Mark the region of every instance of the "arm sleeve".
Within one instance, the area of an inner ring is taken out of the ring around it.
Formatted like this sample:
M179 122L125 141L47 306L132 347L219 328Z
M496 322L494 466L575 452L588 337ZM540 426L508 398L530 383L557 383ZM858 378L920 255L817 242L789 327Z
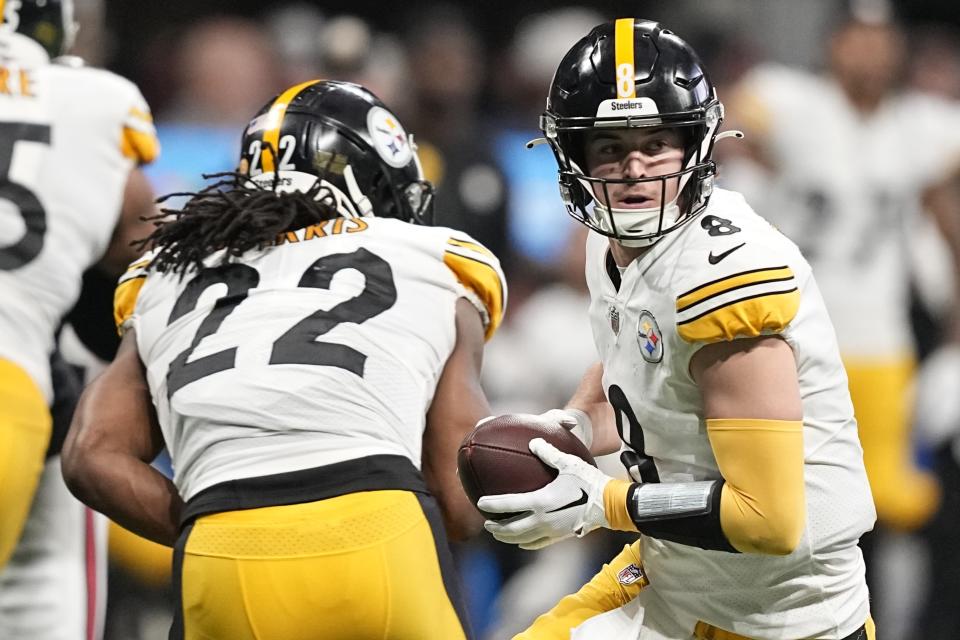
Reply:
M507 302L507 286L499 261L493 253L465 234L455 234L448 238L443 258L445 263L466 291L466 296L477 308L483 319L485 330L485 337L488 341L494 334L501 323Z
M707 419L707 431L723 480L702 482L654 484L628 484L619 480L611 480L604 489L605 513L611 529L627 531L635 528L646 535L706 549L772 555L787 555L795 549L806 526L802 422L753 419Z
M742 552L778 555L787 555L795 549L805 528L804 454L801 421L791 421L749 419L707 419L707 433L724 482L720 503L720 523L723 532L733 547Z
M619 608L637 596L649 583L642 566L639 540L625 548L576 593L566 596L550 611L538 617L528 629L515 636L512 640L567 640L570 636L570 630L596 615Z

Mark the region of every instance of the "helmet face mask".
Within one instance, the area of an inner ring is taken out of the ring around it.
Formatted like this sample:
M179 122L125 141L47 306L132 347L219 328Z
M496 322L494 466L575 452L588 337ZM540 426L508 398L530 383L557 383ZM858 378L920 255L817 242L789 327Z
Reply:
M423 176L415 145L395 116L371 93L359 85L335 81L312 81L289 89L266 105L252 120L245 131L241 146L240 173L248 175L253 186L284 192L317 190L316 199L328 201L344 217L376 216L397 218L412 223L429 225L433 223L433 187Z
M724 113L696 53L687 44L654 22L624 19L598 26L569 50L554 76L546 108L539 125L556 158L561 195L570 215L587 226L628 246L647 246L694 218L705 208L712 192L715 167L710 154ZM590 177L585 155L587 133L601 130L616 131L675 128L684 140L682 166L670 174L618 179ZM613 207L610 187L657 182L661 193L658 206L645 209ZM677 196L669 201L665 199L671 179L677 186Z

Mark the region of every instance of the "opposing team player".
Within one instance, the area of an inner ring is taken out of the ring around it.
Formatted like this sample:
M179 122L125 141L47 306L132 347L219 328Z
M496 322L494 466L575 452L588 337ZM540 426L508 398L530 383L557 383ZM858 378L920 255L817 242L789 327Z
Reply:
M470 638L441 519L456 537L479 529L479 519L460 489L455 470L457 444L489 407L478 382L484 340L498 328L507 298L498 259L467 235L431 225L433 187L424 180L414 146L396 117L368 90L348 82L314 81L291 87L268 104L245 129L239 173L195 196L151 237L158 247L130 268L116 291L116 317L124 336L116 361L85 393L65 447L64 472L76 495L132 530L176 548L175 573L179 597L172 638ZM165 443L175 467L174 485L147 464Z
M739 194L715 188L712 152L724 112L699 57L687 43L653 21L622 19L596 27L567 52L553 79L541 129L558 159L561 193L571 216L590 228L586 273L592 300L589 313L601 363L588 372L565 413L554 409L547 415L570 423L596 453L609 453L624 443L623 457L635 482L619 481L537 439L530 449L559 471L558 479L535 493L483 497L480 507L491 512L526 512L524 516L484 525L500 540L532 549L603 526L642 534L576 594L567 597L517 637L525 639L560 638L574 637L670 639L873 638L859 537L872 526L875 517L851 405L833 331L809 267L795 246L754 212Z
M50 368L55 332L79 293L82 273L91 265L119 275L136 253L129 242L153 228L139 219L153 211L153 196L137 165L151 161L159 150L149 110L136 86L111 73L53 60L68 48L76 29L70 0L12 0L0 3L0 298L0 605L0 636L7 638L90 638L98 636L97 610L102 610L103 582L97 574L106 567L94 559L101 554L104 523L71 496L64 486L56 457L45 463L45 452L56 453L50 410L54 395Z

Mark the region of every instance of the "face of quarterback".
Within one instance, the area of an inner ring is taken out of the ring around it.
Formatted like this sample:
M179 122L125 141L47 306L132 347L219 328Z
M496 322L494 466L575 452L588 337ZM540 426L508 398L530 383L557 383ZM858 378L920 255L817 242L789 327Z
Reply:
M683 162L682 134L676 129L666 128L651 128L611 129L595 128L588 133L586 144L586 163L589 176L611 180L649 178L679 172ZM606 190L610 200L610 206L615 209L647 209L660 206L664 202L670 203L676 198L679 187L679 177L666 180L665 190L662 180L621 184L606 184ZM599 202L606 202L602 185L594 183L593 188Z

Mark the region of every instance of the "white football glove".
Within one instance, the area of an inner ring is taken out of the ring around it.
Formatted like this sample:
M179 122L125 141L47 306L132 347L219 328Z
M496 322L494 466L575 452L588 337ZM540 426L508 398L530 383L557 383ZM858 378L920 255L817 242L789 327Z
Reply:
M485 512L500 513L524 512L520 515L504 521L487 520L483 526L499 541L517 545L526 550L539 549L574 535L582 536L599 527L609 527L604 508L603 495L605 486L612 478L578 457L562 452L541 438L535 438L529 442L529 449L548 465L558 470L559 476L542 489L527 493L484 496L478 502L477 507Z
M593 436L592 422L589 416L584 412L579 409L552 409L543 413L538 416L539 418L558 423L569 431L579 439L586 447L589 450L592 444Z

